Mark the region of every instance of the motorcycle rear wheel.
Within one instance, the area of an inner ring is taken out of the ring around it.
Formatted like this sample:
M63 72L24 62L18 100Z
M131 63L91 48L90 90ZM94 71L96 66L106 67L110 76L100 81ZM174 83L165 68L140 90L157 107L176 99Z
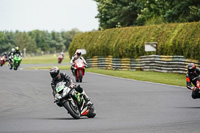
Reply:
M87 116L89 118L94 118L96 115L96 111L94 107L95 106L91 106L89 112Z
M70 101L66 101L63 105L67 110L71 116L75 119L79 119L80 117L80 112L78 108L79 107L74 107Z

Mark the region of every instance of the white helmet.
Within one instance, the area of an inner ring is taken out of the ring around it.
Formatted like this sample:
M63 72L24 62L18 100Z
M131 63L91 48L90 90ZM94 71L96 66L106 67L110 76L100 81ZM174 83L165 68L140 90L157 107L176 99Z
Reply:
M14 52L16 50L13 48L12 47L11 52Z

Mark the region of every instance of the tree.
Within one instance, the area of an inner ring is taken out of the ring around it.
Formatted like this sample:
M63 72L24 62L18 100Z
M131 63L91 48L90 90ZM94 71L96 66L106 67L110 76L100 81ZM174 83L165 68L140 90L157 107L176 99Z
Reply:
M50 46L55 47L57 52L64 51L66 48L64 44L64 41L62 37L61 33L60 33L53 31L51 33L52 39L50 45Z
M28 33L24 32L21 32L17 33L17 34L15 38L15 42L16 46L18 46L20 49L21 52L24 48L26 48L26 52L29 53L36 53L37 49L36 43L34 39L29 36Z
M98 15L95 17L99 19L99 25L100 29L105 29L119 27L124 27L137 25L141 25L158 24L172 22L188 22L199 21L200 19L200 4L199 0L93 0L97 2L98 8Z
M127 26L132 26L136 24L137 14L140 13L142 6L139 2L139 0L94 0L97 2L99 14L95 17L100 19L99 20L100 24L100 28L105 29L110 28L114 28L118 26L126 27Z
M51 40L51 36L47 31L43 31L35 30L30 32L29 31L29 35L35 40L37 47L41 49L43 51L45 51L43 52L49 51L49 44Z
M61 33L62 37L64 41L64 44L66 48L67 51L70 44L72 41L72 40L76 34L80 33L82 32L75 28L70 31L64 32L63 30Z

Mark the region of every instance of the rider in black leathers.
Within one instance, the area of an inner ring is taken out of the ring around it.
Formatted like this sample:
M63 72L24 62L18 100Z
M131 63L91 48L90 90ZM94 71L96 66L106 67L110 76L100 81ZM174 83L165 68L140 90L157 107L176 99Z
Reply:
M200 98L199 88L198 90L196 87L196 81L199 80L200 80L200 78L198 77L200 74L200 70L198 67L197 69L194 63L190 63L189 65L188 63L188 71L186 75L186 80L187 88L191 90L192 90L192 97L193 99Z
M83 94L83 96L86 101L86 103L87 105L92 104L89 98L86 94L82 87L79 86L81 85L75 86L72 80L69 76L64 73L60 73L60 71L58 67L54 67L50 69L50 74L52 78L51 85L53 92L53 96L55 96L56 92L56 85L57 83L62 81L66 82L66 86L70 86L70 87L75 89L78 92L82 94ZM60 106L59 104L58 106Z
M9 61L11 61L14 55L15 49L13 47L11 51L8 55L9 59Z
M22 56L22 54L19 50L19 47L16 47L14 52L13 55L14 56L16 54L20 54L18 55Z

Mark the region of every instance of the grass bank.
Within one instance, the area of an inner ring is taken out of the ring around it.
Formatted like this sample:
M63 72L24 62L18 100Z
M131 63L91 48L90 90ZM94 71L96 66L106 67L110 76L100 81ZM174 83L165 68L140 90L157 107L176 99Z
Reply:
M58 63L58 58L59 54L48 54L50 55L46 55L31 57L25 57L23 58L21 63L24 64L51 64ZM70 61L68 53L64 53L65 56L62 62L63 63L69 63Z
M183 74L165 73L158 72L144 71L124 71L112 70L108 70L92 68L86 68L86 73L89 72L97 73L107 75L124 78L137 80L153 82L157 83L161 83L171 85L182 86L186 86L186 84L185 75ZM64 66L57 66L62 70L70 70L70 66L62 65ZM27 68L30 69L49 69L50 71L51 66L47 66L49 67L39 67Z

